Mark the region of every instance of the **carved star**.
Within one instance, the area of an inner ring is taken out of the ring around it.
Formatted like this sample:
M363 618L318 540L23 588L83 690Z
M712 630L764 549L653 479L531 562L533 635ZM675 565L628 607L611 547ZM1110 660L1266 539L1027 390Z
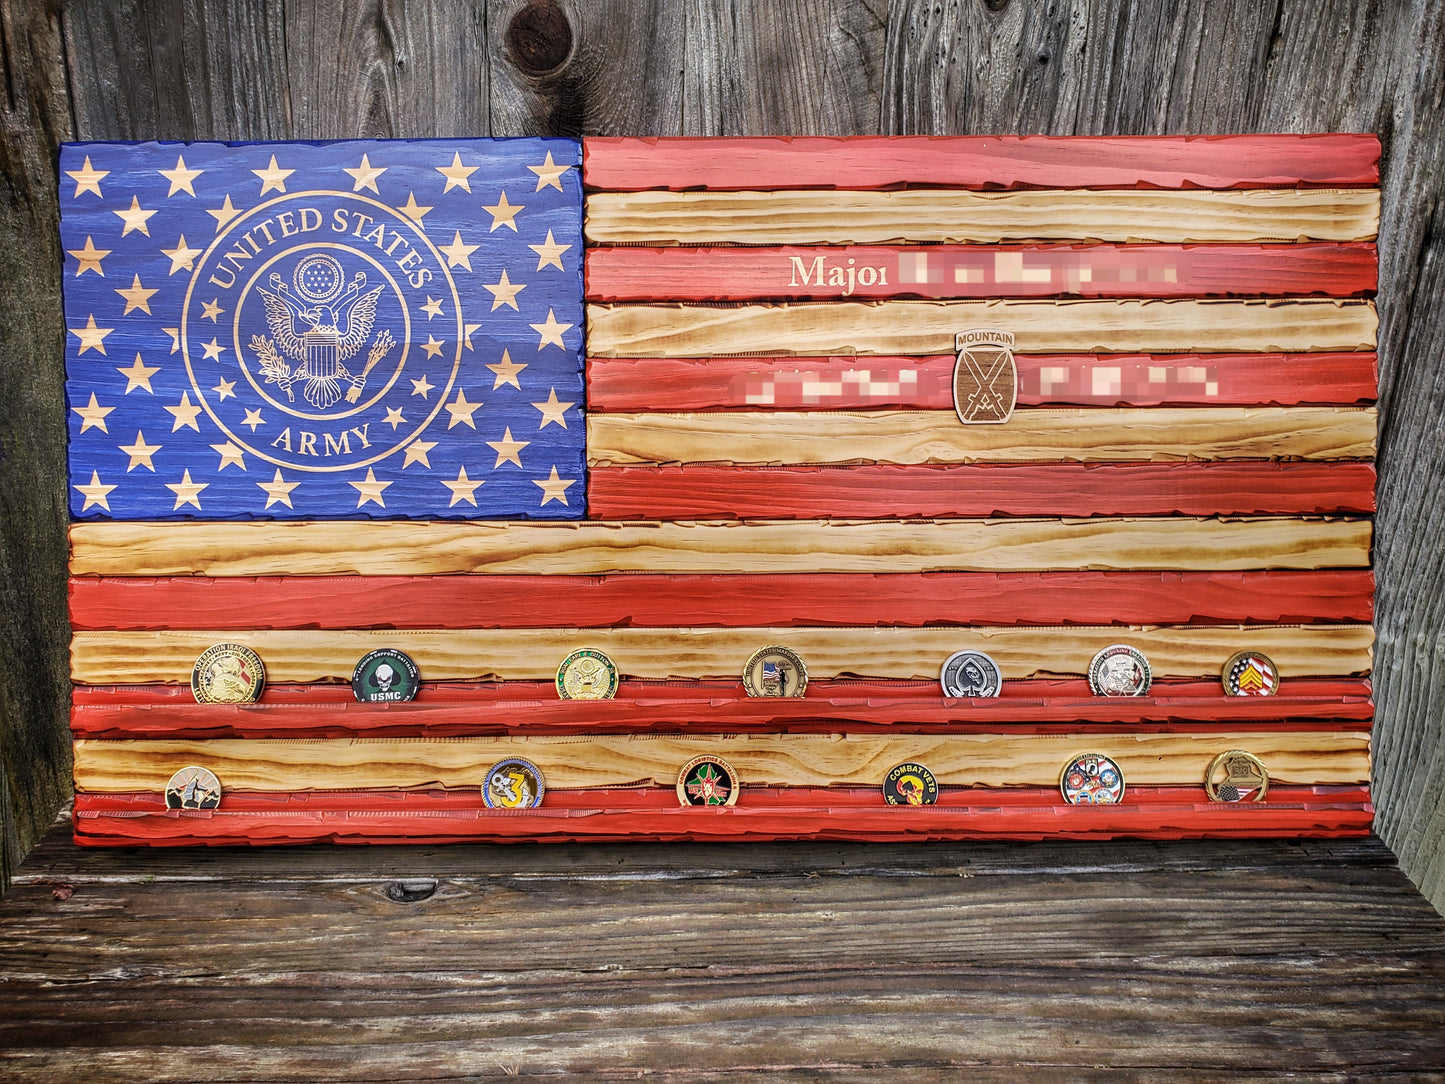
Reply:
M471 339L472 334L480 328L481 324L464 324L464 336L463 334L464 345L467 350L473 349L473 345Z
M503 269L499 282L495 284L483 284L485 289L493 294L494 299L491 311L495 311L499 306L506 305L519 312L515 298L519 292L526 288L526 284L512 284L509 279L506 270Z
M85 499L82 509L82 513L96 504L109 513L108 494L116 488L115 484L107 485L102 483L98 476L98 472L93 470L91 482L87 485L76 485L72 487L79 491Z
M161 329L171 338L172 345L169 353L173 354L178 352L180 348L180 337L179 328L171 327Z
M200 432L196 419L202 408L199 404L193 405L189 400L187 391L183 391L180 403L176 406L163 406L165 410L172 413L174 420L171 432L175 432L184 427Z
M509 427L505 430L503 439L499 441L489 441L485 442L497 453L494 469L500 467L503 463L510 462L521 468L520 451L532 442L513 440Z
M560 179L561 175L570 167L566 165L559 165L554 162L549 150L546 155L546 160L542 166L528 166L527 168L536 174L538 179L535 191L541 191L543 187L555 187L559 192L563 191Z
M175 248L169 250L161 249L162 254L170 258L171 266L168 275L173 275L181 270L193 271L195 258L202 254L202 250L188 247L184 234L181 234Z
M496 205L483 207L491 215L493 220L488 232L492 232L503 225L509 226L515 234L517 230L515 219L518 212L524 209L524 205L513 205L508 202L504 189Z
M380 175L386 171L387 167L372 167L369 162L368 157L365 153L358 168L344 168L344 172L350 175L354 181L353 191L357 192L368 189L375 193L380 194L375 182Z
M200 511L202 507L199 500L200 493L210 484L192 482L188 469L183 472L183 479L178 483L165 483L166 488L171 489L176 496L173 512L185 505L191 505Z
M407 203L396 210L413 220L419 226L423 225L423 216L434 208L430 206L420 206L415 202L414 192L409 194Z
M539 343L538 350L542 350L549 343L565 350L566 348L562 337L564 332L572 327L572 323L559 323L555 318L553 310L549 308L547 320L542 324L533 324L529 325L541 336Z
M143 388L149 393L154 394L150 382L151 377L160 371L160 367L149 367L144 364L139 351L135 357L134 363L129 367L117 367L116 371L127 377L126 395L136 388Z
M572 402L561 402L557 399L555 388L551 388L547 402L541 403L531 403L543 415L538 429L544 429L547 424L554 422L560 424L563 428L567 428L564 412L576 404Z
M390 424L394 432L400 424L406 424L401 408L387 408L387 414L382 423Z
M93 314L90 314L86 327L69 329L71 333L76 335L81 342L77 353L82 354L91 349L95 349L104 355L106 353L103 343L106 336L113 332L114 328L103 328L97 327Z
M429 334L428 343L422 344L422 348L426 353L429 358L438 356L442 353L442 349L444 345L444 340L439 340Z
M461 162L459 153L454 152L453 162L450 166L442 167L434 167L447 179L443 194L450 191L455 187L460 187L470 194L469 177L480 167L474 166L470 167L464 166Z
M96 396L92 391L87 407L71 407L72 411L78 414L82 418L81 434L92 428L97 428L101 431L108 433L105 421L106 416L113 411L115 407L103 407L98 404Z
M219 315L227 311L219 305L218 298L213 298L211 302L202 304L202 319L210 319L214 323L218 322Z
M242 213L241 209L234 207L230 195L226 194L222 208L216 209L208 209L208 213L216 219L216 232L219 233L229 222Z
M133 196L131 205L128 209L111 211L125 223L122 233L123 238L131 232L138 230L149 238L149 234L147 222L149 218L155 214L157 210L143 210L138 203L138 197Z
M218 343L218 337L214 336L210 343L202 345L203 353L206 360L220 360L220 355L226 348Z
M454 402L445 405L451 416L448 425L448 429L463 423L475 430L476 426L473 419L473 414L482 404L481 402L469 403L465 398L464 390L459 388Z
M484 484L484 480L470 480L463 465L455 481L441 480L441 484L450 489L453 495L447 507L451 507L462 501L466 501L475 507L477 502L474 495L477 488Z
M152 460L153 455L160 450L163 446L147 444L142 431L138 430L133 444L128 446L124 445L119 446L119 450L130 456L127 473L139 466L143 466L154 472L155 469Z
M76 278L89 269L104 278L104 274L101 261L110 254L112 250L102 250L95 247L91 237L87 236L85 246L79 250L67 250L68 254L76 258L78 262Z
M76 188L72 198L77 198L83 193L89 190L101 198L100 180L107 176L110 171L98 171L92 167L90 159L87 155L84 160L83 168L79 171L66 171L67 175L76 181Z
M559 270L565 270L561 261L561 256L573 246L569 244L559 244L555 242L553 232L549 229L547 233L546 241L542 244L526 246L538 254L539 259L536 270L540 271L549 265L554 266Z
M290 496L291 492L301 483L297 482L286 482L278 468L271 482L257 482L258 487L263 489L267 495L265 509L269 509L275 503L283 503L289 508L294 508Z
M421 310L427 313L428 321L435 317L443 315L442 301L439 299L433 299L428 295L426 304L421 306Z
M188 169L184 162L183 156L178 156L177 164L173 169L157 171L170 182L170 187L166 197L174 196L178 192L183 191L195 198L196 194L191 183L205 171L198 169Z
M571 485L575 484L575 480L566 480L559 478L557 467L553 465L550 476L546 481L533 480L533 484L538 485L542 490L543 496L539 506L544 506L552 500L557 500L565 506L568 505L566 491Z
M234 388L236 382L222 379L218 385L211 389L218 394L218 401L223 402L230 397L235 397Z
M421 379L412 379L413 389L412 396L420 396L427 400L429 392L434 386L428 380L424 373Z
M223 444L211 444L212 449L221 455L221 460L217 470L221 471L228 465L236 465L243 471L247 470L244 458L244 450L229 441Z
M469 257L480 245L467 245L463 243L459 231L455 231L454 241L448 246L439 246L438 251L447 256L449 268L462 267L469 271L472 270Z
M357 507L358 509L370 502L374 502L384 509L383 491L393 483L389 481L378 481L375 477L373 469L368 468L366 479L360 482L350 481L350 485L357 489L359 496Z
M518 375L522 370L528 367L527 363L516 364L512 360L508 351L505 347L500 363L486 365L494 374L493 391L504 384L508 384L521 391Z
M253 434L254 434L258 426L265 424L259 408L255 409L246 409L245 414L241 424L249 426Z
M294 173L295 169L282 169L278 167L276 156L272 154L267 168L263 170L252 170L253 174L263 181L263 185L259 194L263 196L270 190L286 193L285 180Z
M155 293L159 292L157 288L145 289L142 285L137 273L130 288L124 289L118 289L114 291L125 300L126 304L123 315L127 315L135 309L139 309L151 316L149 300Z
M428 457L430 451L436 447L438 442L428 442L421 440L416 440L406 447L403 469L415 462L420 462L424 467L431 469Z

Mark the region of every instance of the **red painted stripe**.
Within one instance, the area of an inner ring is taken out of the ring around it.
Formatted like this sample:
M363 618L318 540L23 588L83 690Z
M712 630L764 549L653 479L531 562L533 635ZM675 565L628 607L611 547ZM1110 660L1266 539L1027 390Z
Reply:
M583 181L587 188L620 190L709 188L717 190L818 188L861 189L916 186L998 189L1027 187L1096 188L1236 188L1316 186L1365 186L1379 184L1380 141L1373 134L1174 136L1170 137L1065 137L1029 136L790 138L587 138L583 145Z
M1369 622L1373 619L1373 575L1367 570L1318 571L968 573L546 576L466 575L439 577L271 577L71 578L69 615L76 630L319 628L323 629L569 627L915 626L926 624L997 625Z
M586 300L600 302L657 301L738 301L772 299L1007 298L1053 297L1126 298L1365 296L1377 288L1377 258L1374 244L1305 243L1286 245L1016 245L775 247L589 247L585 266Z
M729 409L884 408L952 409L953 354L922 357L728 357L685 359L587 359L587 407L594 412L679 411ZM1202 405L1346 405L1373 402L1377 393L1376 354L1369 352L1305 354L1017 355L1020 406L1100 405L1105 406Z
M1375 468L1370 463L1182 463L906 466L872 464L851 466L749 467L690 464L682 466L592 467L587 482L589 519L710 519L921 518L1015 516L1326 514L1374 511Z

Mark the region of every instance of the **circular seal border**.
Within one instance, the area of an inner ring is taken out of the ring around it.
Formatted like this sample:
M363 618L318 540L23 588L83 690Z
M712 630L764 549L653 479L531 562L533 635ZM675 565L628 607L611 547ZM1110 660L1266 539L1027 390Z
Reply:
M545 777L539 768L529 760L519 757L508 757L493 764L486 774L481 789L482 800L487 808L509 810L541 807L546 788ZM508 767L519 767L531 775L536 784L535 798L528 805L510 806L495 804L491 797L491 786L493 778Z
M218 776L211 770L201 765L188 765L177 770L168 780L164 793L166 808L170 810L207 810L219 808L223 793L223 788ZM208 790L214 790L215 800L194 805L186 805L180 795L182 788L196 778L215 786L206 786ZM196 773L189 778L180 780L185 773ZM177 797L177 801L173 805L172 798L173 792Z
M952 653L940 667L939 682L945 697L960 699L988 699L997 698L1001 695L1003 680L1001 667L991 656L984 652L973 649L965 649ZM977 697L968 697L950 691L946 680L950 664L966 655L982 659L992 668L995 676L994 691L990 693L984 693Z
M882 790L885 802L891 806L915 806L898 792L897 783L904 775L911 774L919 776L923 783L924 789L922 802L916 805L934 805L937 801L939 790L937 779L925 765L917 762L903 762L893 767L887 774L882 785Z
M415 699L420 687L419 669L411 656L397 648L378 648L364 655L355 665L351 679L352 692L359 703L393 703L408 702ZM364 697L358 684L367 665L381 658L385 658L389 661L400 663L410 682L410 695L394 700L374 700Z
M1258 651L1247 650L1234 653L1221 668L1221 680L1226 696L1260 697L1276 695L1279 684L1279 669L1270 657ZM1243 659L1253 659L1263 664L1273 678L1274 684L1264 691L1256 692L1245 691L1239 687L1237 675L1232 672Z
M1096 653L1091 661L1088 672L1088 679L1092 693L1096 696L1146 696L1152 686L1152 669L1146 657L1142 652L1128 644L1116 643L1105 647ZM1127 654L1134 659L1143 672L1143 682L1139 689L1130 693L1114 693L1103 690L1100 685L1099 674L1106 660L1120 654Z
M577 699L586 700L611 699L615 697L620 681L619 674L616 666L609 656L597 649L583 647L575 650L568 654L558 666L555 678L555 685L559 698L568 700ZM608 689L603 695L594 697L573 697L566 691L564 678L568 667L580 658L592 658L600 661L606 669L609 677Z
M769 645L755 651L744 665L742 672L742 683L748 697L764 697L772 699L785 698L802 698L805 694L808 682L808 672L802 657L795 651L783 645ZM799 686L796 692L782 697L771 697L753 686L751 673L755 665L764 655L777 654L783 656L796 667L800 677Z
M1260 758L1246 750L1235 749L1222 752L1212 759L1204 777L1204 789L1210 801L1226 804L1247 804L1265 801L1270 782L1268 769ZM1244 757L1258 769L1262 780L1255 796L1247 803L1237 800L1233 802L1218 796L1219 785L1213 781L1214 774L1228 759L1235 757Z
M252 649L244 644L229 642L223 642L206 649L197 659L193 666L191 676L191 689L197 704L221 704L254 703L260 698L265 686L265 666L260 656ZM252 678L249 689L243 698L234 700L215 699L203 694L197 682L203 666L221 655L237 655L252 667Z
M1104 754L1084 752L1069 759L1061 770L1059 780L1060 791L1067 805L1083 805L1121 804L1126 790L1126 780L1121 768L1114 759ZM1101 762L1101 767L1106 764L1114 769L1118 777L1118 797L1106 802L1087 802L1077 800L1082 791L1071 794L1066 784L1067 775L1086 759L1095 759Z
M711 754L703 754L689 760L679 771L675 790L681 806L688 808L724 808L736 805L741 789L740 778L735 768L721 757ZM712 764L722 769L730 781L731 785L726 801L720 804L695 803L689 800L686 790L687 776L696 768L704 764Z

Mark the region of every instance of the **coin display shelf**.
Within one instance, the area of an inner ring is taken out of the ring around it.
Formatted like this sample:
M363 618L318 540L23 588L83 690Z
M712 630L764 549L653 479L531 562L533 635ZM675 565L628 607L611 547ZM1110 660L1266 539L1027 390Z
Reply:
M105 520L71 528L76 839L93 845L575 839L939 839L1354 835L1369 832L1375 413L1377 141L1371 136L1161 138L585 140L586 517L582 522L317 520L300 523ZM1002 424L964 425L956 411L955 336L974 328L1013 334L1018 406ZM256 705L197 705L184 682L197 655L219 641L246 643L265 660L269 685ZM386 646L415 658L423 685L410 704L358 704L347 683L358 658ZM810 673L803 698L746 697L739 675L750 654L769 643L796 650ZM1095 697L1084 678L1095 651L1118 642L1140 649L1153 667L1154 685L1143 697ZM559 661L583 646L606 652L623 676L614 701L559 700L552 680ZM1112 757L1127 781L1121 804L1071 807L1058 788L1063 765L1084 751ZM728 808L680 808L674 788L679 767L710 752L736 768L742 795ZM545 774L545 802L532 810L484 809L479 788L492 764L521 755ZM1255 754L1270 772L1266 801L1209 802L1203 780L1216 756L1234 748ZM937 685L942 660L965 647L989 653L1006 679L998 699L947 700ZM1224 696L1220 666L1246 648L1270 656L1281 671L1275 696ZM225 788L219 809L165 811L166 779L191 763L213 769ZM940 783L936 805L887 807L880 785L901 761L924 763Z

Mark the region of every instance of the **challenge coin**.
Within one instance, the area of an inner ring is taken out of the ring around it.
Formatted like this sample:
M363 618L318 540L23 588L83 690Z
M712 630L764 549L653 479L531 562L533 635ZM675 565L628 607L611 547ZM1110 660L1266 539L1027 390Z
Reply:
M187 766L174 773L167 785L165 793L166 807L170 809L187 810L208 810L218 808L221 797L221 785L216 775L208 769L198 766Z
M1102 649L1094 656L1089 669L1089 681L1093 694L1101 696L1142 696L1147 694L1152 683L1152 673L1148 662L1143 653L1129 645L1115 644Z
M517 809L534 808L541 805L545 789L545 782L541 772L533 763L521 758L507 758L492 766L487 775L482 788L482 796L487 808Z
M785 646L771 645L756 651L748 660L743 670L742 681L748 697L800 697L804 695L808 678L805 664L798 654Z
M196 702L231 704L256 702L264 686L265 674L261 658L251 649L242 644L222 643L209 648L196 660L191 677L191 685Z
M935 804L938 796L938 785L935 777L926 766L913 762L906 762L896 766L888 772L883 785L883 796L888 805L909 805L918 806Z
M617 691L619 679L617 670L611 659L600 651L584 647L570 653L559 666L556 677L556 685L559 696L564 699L596 700L613 698Z
M714 755L701 755L687 762L679 772L676 787L676 792L681 805L686 807L699 806L731 806L736 804L740 789L736 772L728 762Z
M419 685L419 673L416 665L410 656L397 649L383 648L368 653L356 664L351 681L354 694L359 702L369 703L410 701L416 696Z
M1276 693L1278 682L1278 672L1273 662L1267 656L1255 651L1242 651L1231 656L1222 668L1221 675L1225 693L1230 696L1267 696Z
M999 666L990 656L980 651L964 650L950 655L940 670L940 682L945 696L955 698L991 698L1000 696L1002 678Z
M1231 750L1220 754L1211 761L1204 782L1205 789L1210 801L1225 802L1264 801L1268 791L1269 781L1268 771L1260 759L1247 751Z
M1069 761L1061 774L1060 786L1065 801L1073 805L1100 804L1114 804L1122 801L1125 786L1122 772L1113 760L1101 754L1087 753L1080 755Z

